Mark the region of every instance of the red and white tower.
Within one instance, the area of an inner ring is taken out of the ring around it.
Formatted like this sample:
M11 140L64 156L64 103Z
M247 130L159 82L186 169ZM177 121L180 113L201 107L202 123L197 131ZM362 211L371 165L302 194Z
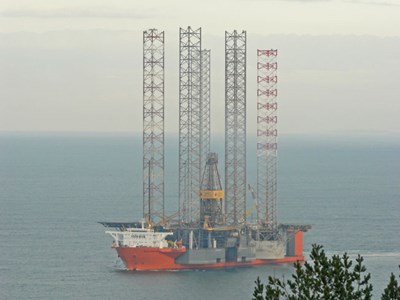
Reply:
M257 195L260 219L259 222L265 225L268 235L268 239L274 238L277 233L277 220L276 211L277 189L277 110L278 106L277 99L277 50L257 50Z

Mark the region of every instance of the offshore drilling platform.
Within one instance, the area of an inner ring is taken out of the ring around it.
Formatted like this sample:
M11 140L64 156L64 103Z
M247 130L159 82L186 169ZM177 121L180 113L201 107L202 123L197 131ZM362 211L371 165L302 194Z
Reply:
M164 61L164 32L152 29L143 32L143 221L129 223L101 222L113 239L113 245L128 270L149 270L232 267L272 263L284 263L304 260L302 247L303 233L310 229L311 225L278 224L277 219L276 205L277 197L277 111L278 107L277 96L277 59L278 51L274 49L257 50L257 183L256 191L246 182L246 70L247 42L246 31L225 32L225 180L223 185L218 168L218 154L210 152L210 57L211 51L202 48L202 28L194 29L188 27L179 31L179 194L177 198L178 211L172 216L166 216L164 204ZM251 192L254 204L247 207L247 189ZM253 213L257 216L255 222L248 222L248 216Z

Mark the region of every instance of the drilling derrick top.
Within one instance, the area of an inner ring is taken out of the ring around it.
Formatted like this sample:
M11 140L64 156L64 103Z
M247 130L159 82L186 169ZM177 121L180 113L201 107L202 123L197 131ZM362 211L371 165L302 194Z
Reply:
M202 179L200 194L201 202L200 225L206 229L214 227L217 225L221 225L224 223L223 212L223 205L224 191L223 191L219 174L217 167L218 159L218 155L215 153L210 153L208 156L205 168Z

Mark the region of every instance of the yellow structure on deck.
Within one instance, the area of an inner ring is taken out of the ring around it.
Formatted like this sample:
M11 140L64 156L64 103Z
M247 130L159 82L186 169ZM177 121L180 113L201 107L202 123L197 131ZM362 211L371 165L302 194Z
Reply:
M203 199L217 199L224 198L224 190L201 190L200 193L200 198Z

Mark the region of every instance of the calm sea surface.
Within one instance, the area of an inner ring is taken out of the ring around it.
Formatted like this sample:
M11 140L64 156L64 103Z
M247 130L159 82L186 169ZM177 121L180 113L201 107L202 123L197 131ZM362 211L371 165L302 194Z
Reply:
M244 299L251 299L254 282L257 276L264 278L270 275L289 277L293 269L291 265L277 265L214 271L145 272L126 272L111 247L111 241L98 221L130 221L140 219L142 211L141 156L141 137L137 135L100 135L0 134L0 299ZM348 252L353 258L359 253L363 255L375 289L375 299L379 296L387 282L391 271L399 275L400 253L400 140L388 137L367 137L341 138L285 136L280 139L279 162L279 192L278 215L280 222L314 224L313 229L305 235L304 246L307 256L313 243L323 244L328 254ZM177 149L176 136L167 139L167 178L166 203L168 211L172 213L177 207ZM255 185L254 143L249 140L248 182ZM220 154L220 171L223 171L223 146L220 138L214 137L214 150Z

